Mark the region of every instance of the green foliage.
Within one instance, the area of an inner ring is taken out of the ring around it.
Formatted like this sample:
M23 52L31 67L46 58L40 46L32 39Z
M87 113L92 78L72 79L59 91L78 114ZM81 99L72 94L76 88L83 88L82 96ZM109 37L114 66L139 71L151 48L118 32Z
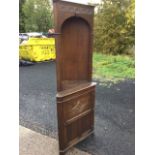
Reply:
M111 55L104 55L100 53L94 53L93 58L93 74L94 78L101 79L99 80L112 81L117 81L127 79L133 79L135 76L135 63L134 58L130 57L131 56L119 55L115 56Z
M22 8L25 2L25 0L19 0L19 31L20 33L25 32L25 29L24 24L25 26L24 20L25 16L23 12Z
M28 32L35 32L33 31L42 32L47 32L50 27L51 29L52 25L52 21L51 23L52 17L51 10L51 6L49 2L49 0L26 0L25 4L23 6L23 10L25 17L24 21L25 23L25 31Z
M95 29L94 27L95 34L94 43L95 47L95 51L97 51L106 54L115 54L113 55L120 54L128 54L133 55L134 49L135 35L134 37L135 32L134 23L134 0L103 0L101 5L99 6L98 11L95 16Z

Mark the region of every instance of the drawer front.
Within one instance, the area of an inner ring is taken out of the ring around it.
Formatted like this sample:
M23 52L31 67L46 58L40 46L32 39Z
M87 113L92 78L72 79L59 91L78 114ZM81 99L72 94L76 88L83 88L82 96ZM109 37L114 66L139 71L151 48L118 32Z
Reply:
M74 119L75 117L75 119L83 115L93 108L93 102L94 104L93 97L93 92L89 92L89 93L75 98L71 100L64 103L63 104L63 112L65 121L69 122L70 121Z

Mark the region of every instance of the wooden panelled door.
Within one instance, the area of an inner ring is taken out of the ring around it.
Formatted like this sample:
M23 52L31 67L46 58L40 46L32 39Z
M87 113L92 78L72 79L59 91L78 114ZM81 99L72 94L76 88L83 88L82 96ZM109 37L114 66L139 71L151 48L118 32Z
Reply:
M62 1L54 1L54 14L56 34L57 34L56 41L56 53L57 85L57 103L58 125L59 147L61 155L65 154L68 149L93 133L94 127L95 88L96 84L92 82L92 40L93 18L93 13L94 7L85 5Z

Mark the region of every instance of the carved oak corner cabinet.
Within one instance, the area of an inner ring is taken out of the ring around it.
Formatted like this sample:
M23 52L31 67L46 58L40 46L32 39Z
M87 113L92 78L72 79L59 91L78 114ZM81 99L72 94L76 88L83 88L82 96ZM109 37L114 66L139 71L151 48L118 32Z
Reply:
M93 133L94 127L94 115L95 93L95 84L92 80L92 52L93 34L92 36L93 28L93 24L94 8L93 6L78 4L70 2L53 0L54 10L54 14L56 37L56 53L57 57L56 59L57 81L57 97L56 95L57 103L58 127L59 140L59 144L60 154L63 155L71 147L87 137Z

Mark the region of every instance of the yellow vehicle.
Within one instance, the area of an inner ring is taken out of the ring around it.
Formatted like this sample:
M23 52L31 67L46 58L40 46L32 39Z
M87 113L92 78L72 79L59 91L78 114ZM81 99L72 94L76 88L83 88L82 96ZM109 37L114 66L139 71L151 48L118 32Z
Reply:
M20 59L32 61L37 62L49 60L54 60L56 58L55 45L55 38L30 38L26 41L25 41L19 45L19 55Z

